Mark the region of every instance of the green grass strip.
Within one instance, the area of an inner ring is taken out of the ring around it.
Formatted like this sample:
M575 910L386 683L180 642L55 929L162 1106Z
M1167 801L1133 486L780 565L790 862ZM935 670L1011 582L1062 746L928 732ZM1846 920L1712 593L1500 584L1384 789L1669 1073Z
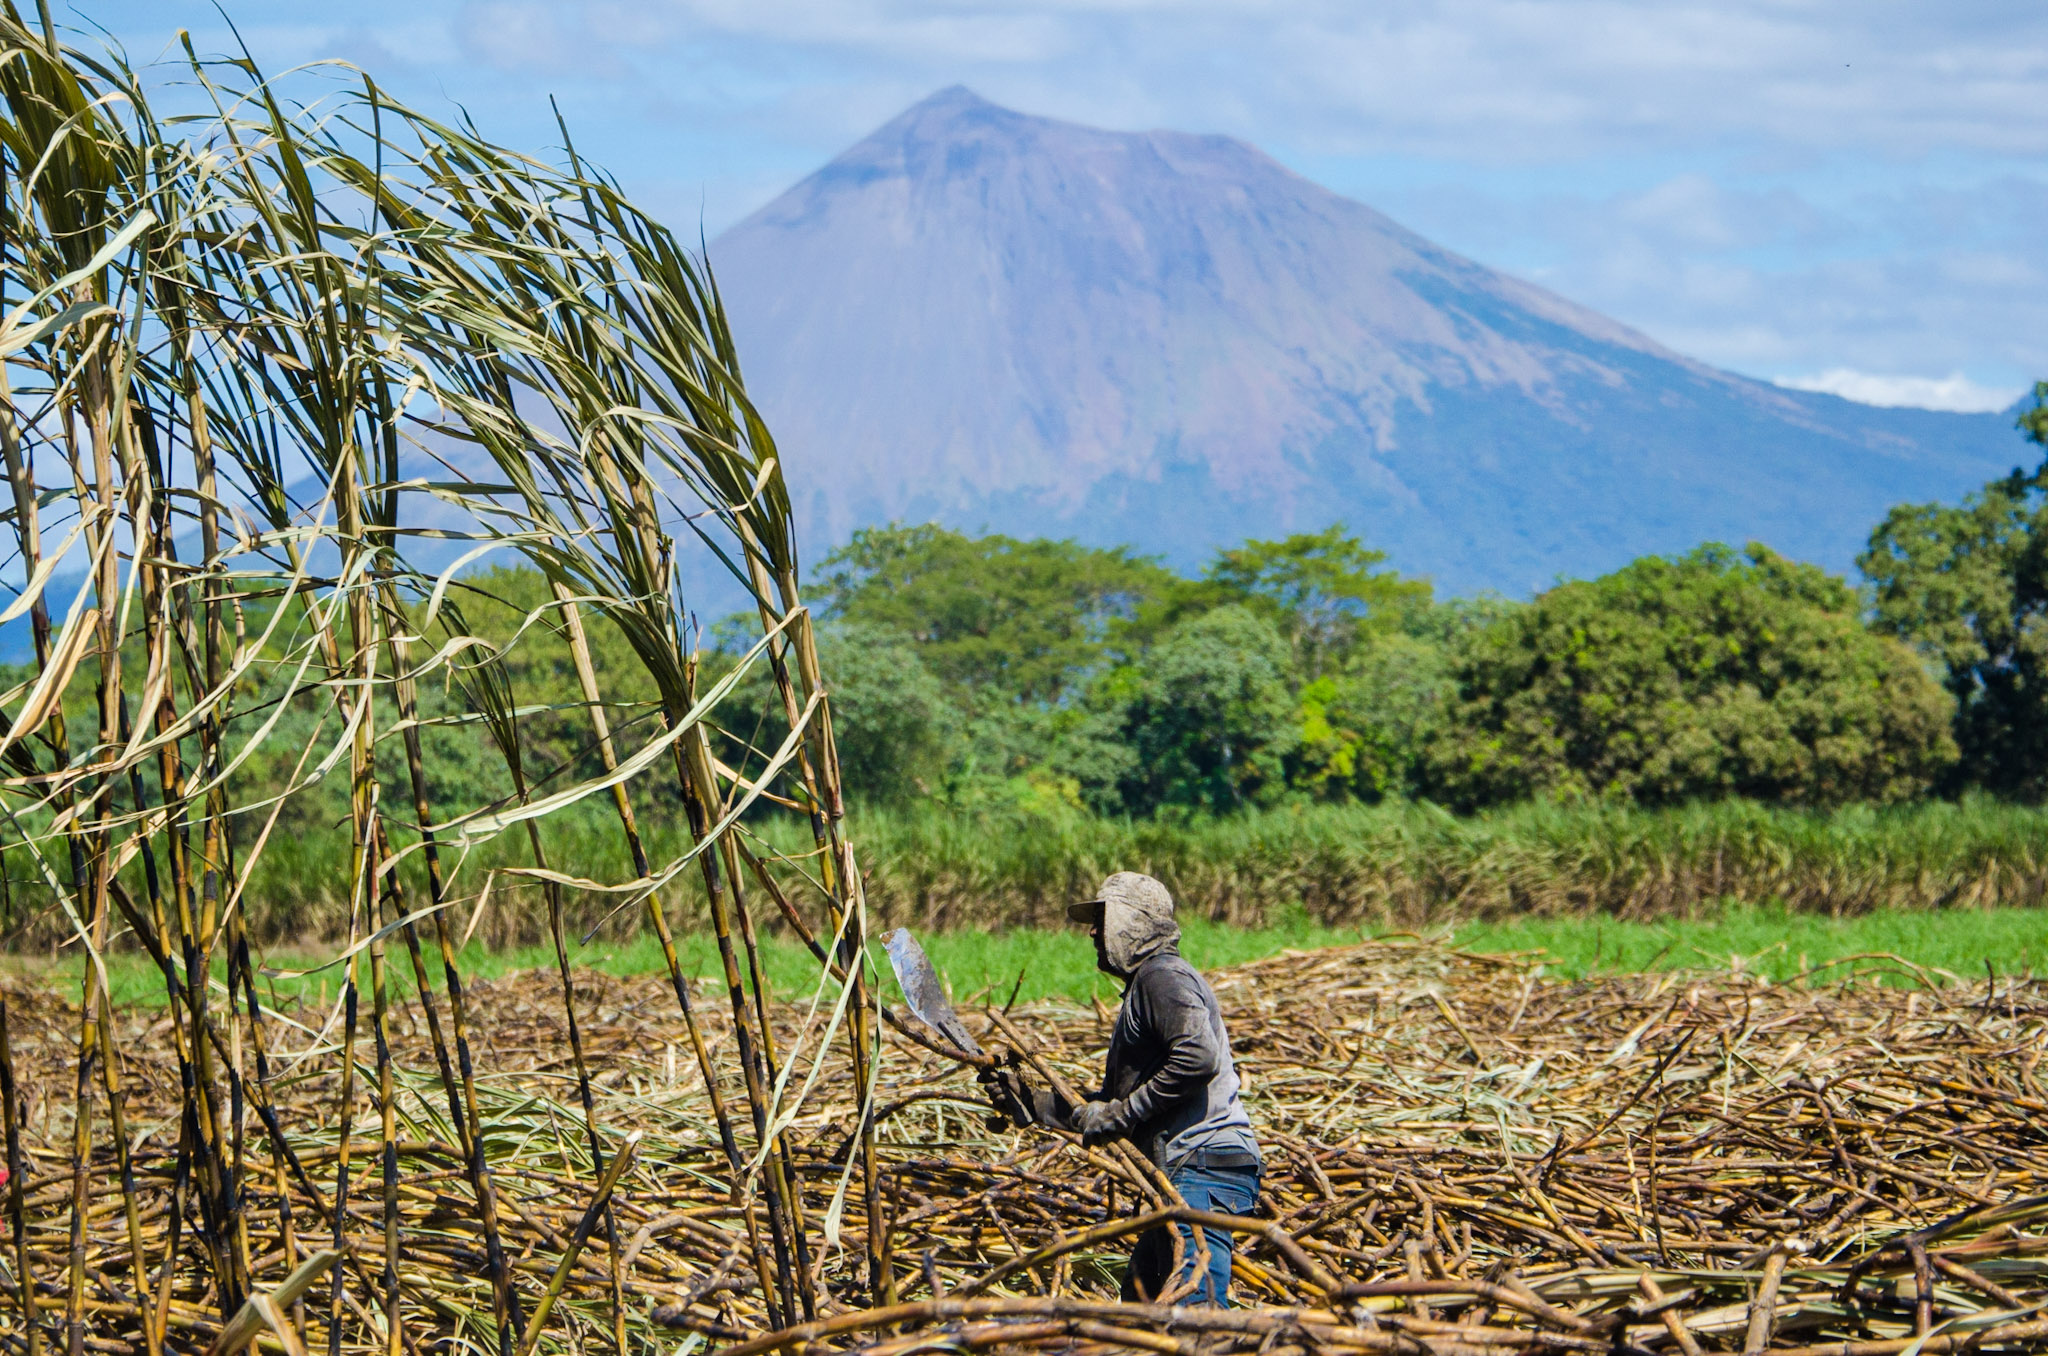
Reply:
M1434 934L1460 948L1482 952L1539 952L1550 974L1567 979L1662 970L1742 970L1782 983L1832 961L1880 952L1975 983L1985 977L1987 960L2001 977L2048 969L2048 909L2030 908L1876 913L1835 919L1770 907L1732 905L1700 919L1633 922L1600 917L1476 922ZM920 934L929 954L961 1004L1049 998L1116 1000L1120 986L1095 970L1091 946L1079 929ZM1277 925L1242 929L1195 919L1184 924L1183 953L1204 970L1240 964L1294 949L1315 949L1387 933L1323 926L1298 910ZM818 972L808 951L791 940L765 939L765 967L776 998L802 1000L815 986ZM578 965L624 977L655 973L663 967L659 949L649 938L581 947L572 957ZM478 944L463 954L464 975L471 984L553 963L543 946L491 951ZM142 957L123 953L109 958L115 998L120 1004L162 1002L162 980ZM298 995L317 1000L338 994L342 970L334 967L300 978L268 977L271 1001ZM82 974L75 958L11 960L9 970L45 977L70 993ZM717 952L708 935L677 938L685 970L708 978L718 972ZM318 958L271 951L263 963L274 972L318 963ZM394 954L394 990L409 988L409 967ZM1906 973L1891 973L1883 982L1917 983ZM886 977L887 965L876 947L877 964Z

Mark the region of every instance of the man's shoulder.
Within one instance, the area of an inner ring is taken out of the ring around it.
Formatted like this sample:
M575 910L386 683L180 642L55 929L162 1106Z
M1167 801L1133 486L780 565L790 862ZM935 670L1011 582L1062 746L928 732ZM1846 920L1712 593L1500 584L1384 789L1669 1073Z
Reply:
M1134 972L1131 988L1150 997L1175 997L1191 992L1199 994L1208 991L1207 982L1198 970L1175 950L1166 950L1146 958Z
M1164 973L1177 972L1198 973L1179 951L1177 947L1169 945L1146 956L1139 961L1134 972L1134 979L1142 981L1149 976Z

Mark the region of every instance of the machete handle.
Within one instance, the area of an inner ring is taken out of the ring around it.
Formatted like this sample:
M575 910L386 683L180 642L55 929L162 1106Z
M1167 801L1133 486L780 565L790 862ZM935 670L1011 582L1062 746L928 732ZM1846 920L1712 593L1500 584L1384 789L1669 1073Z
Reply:
M883 1020L898 1033L914 1044L942 1057L975 1068L991 1068L996 1066L997 1060L988 1054L977 1055L954 1047L913 1013L908 1021L898 1016L892 1008L885 1004L878 1004Z
M1082 1143L1083 1151L1092 1155L1103 1151L1110 1160L1117 1161L1164 1204L1185 1206L1186 1202L1162 1170L1126 1140L1114 1140L1096 1149ZM1053 1066L1035 1051L1022 1052L1058 1095L1077 1106L1087 1098L1066 1081ZM1012 1054L1017 1054L1025 1043L1024 1038L1003 1014L990 1007L986 1013L990 1020L1013 1043Z

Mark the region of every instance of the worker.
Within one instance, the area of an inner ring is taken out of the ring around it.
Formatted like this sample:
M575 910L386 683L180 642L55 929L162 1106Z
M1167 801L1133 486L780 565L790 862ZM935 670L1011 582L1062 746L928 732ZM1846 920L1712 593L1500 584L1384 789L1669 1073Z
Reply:
M1163 884L1147 875L1121 871L1105 879L1094 898L1068 907L1069 918L1086 925L1095 947L1098 968L1124 984L1124 996L1109 1043L1102 1089L1075 1107L1045 1089L1031 1089L1013 1067L985 1069L980 1076L994 1106L1021 1125L1031 1123L1078 1132L1086 1145L1127 1138L1157 1164L1190 1207L1244 1216L1256 1207L1262 1172L1261 1154L1239 1095L1239 1083L1217 999L1207 981L1179 953L1173 899ZM1123 1299L1150 1302L1165 1293L1171 1280L1196 1283L1182 1302L1228 1307L1233 1238L1229 1230L1203 1228L1209 1260L1205 1275L1193 1276L1202 1256L1189 1226L1179 1224L1183 1262L1179 1277L1173 1277L1174 1233L1163 1226L1143 1234L1133 1248L1123 1279Z

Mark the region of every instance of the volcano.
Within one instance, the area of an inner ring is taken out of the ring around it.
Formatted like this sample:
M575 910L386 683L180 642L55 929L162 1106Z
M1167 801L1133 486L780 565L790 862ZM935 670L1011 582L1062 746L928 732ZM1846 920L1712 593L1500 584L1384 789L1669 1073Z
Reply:
M1224 544L1342 521L1448 594L1493 589L1513 596L1709 540L1762 543L1843 570L1890 504L1955 497L2024 458L2009 415L1883 409L1771 385L1704 365L1561 296L1463 257L1223 136L1099 130L1011 111L954 87L912 107L713 241L709 256L727 300L748 385L779 440L812 559L860 526L898 520L1134 546L1187 569Z

